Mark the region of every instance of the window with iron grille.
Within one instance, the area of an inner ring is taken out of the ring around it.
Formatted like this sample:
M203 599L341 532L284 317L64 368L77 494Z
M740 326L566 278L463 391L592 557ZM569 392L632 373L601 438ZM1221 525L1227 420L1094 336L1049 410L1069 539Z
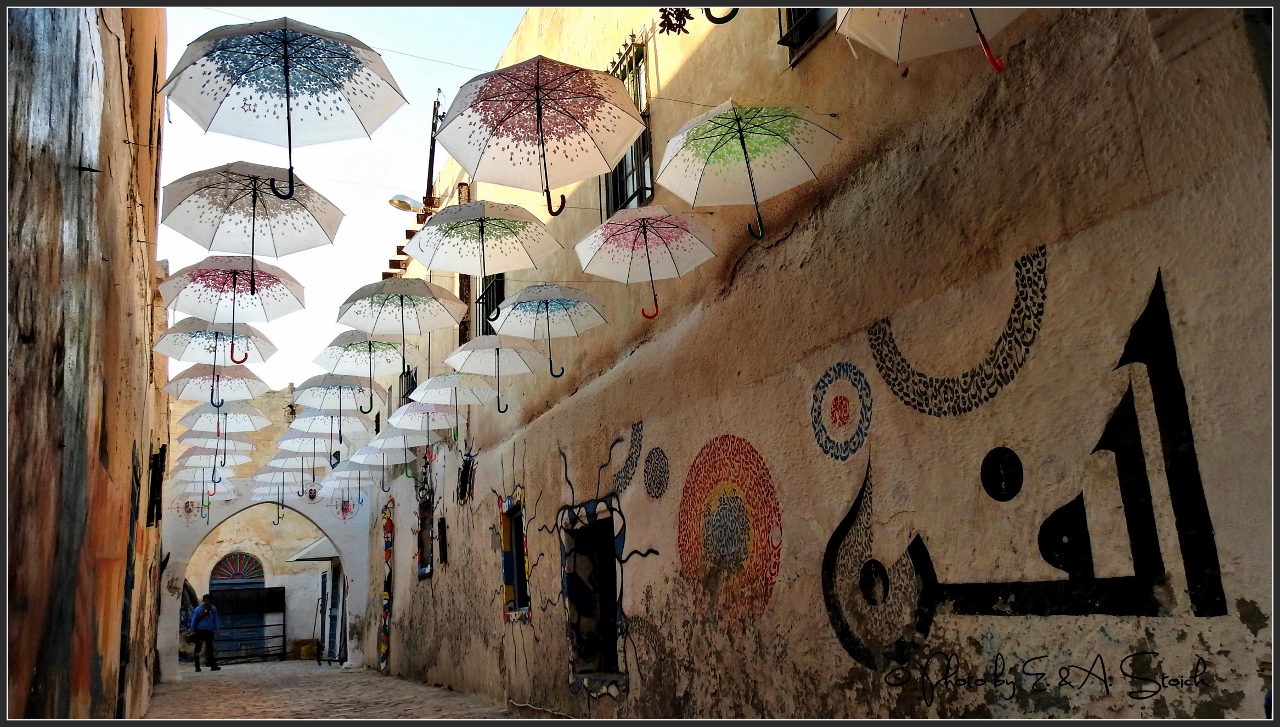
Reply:
M499 273L494 275L484 277L481 295L477 298L476 307L480 328L481 335L492 335L496 333L489 320L489 315L495 315L501 303L505 298L505 274Z
M778 8L779 38L778 44L789 48L789 63L793 65L834 26L837 8Z
M618 210L638 207L649 202L653 195L652 146L650 137L647 79L646 45L642 42L632 44L612 70L612 74L621 79L641 115L645 128L614 169L605 176L605 206L606 216L610 216Z
M399 384L400 390L399 401L401 405L409 402L409 396L417 387L417 367L412 367L409 371L401 373L399 377Z

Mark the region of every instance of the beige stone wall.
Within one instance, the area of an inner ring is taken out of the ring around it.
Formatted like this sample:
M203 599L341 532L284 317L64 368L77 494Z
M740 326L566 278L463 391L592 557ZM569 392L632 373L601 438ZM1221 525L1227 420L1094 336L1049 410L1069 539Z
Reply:
M662 316L643 320L648 285L581 284L605 304L610 325L555 344L564 379L540 373L503 379L510 413L472 409L468 443L481 449L473 503L455 501L456 457L448 465L438 513L449 520L449 560L428 583L398 592L391 636L392 672L541 709L590 716L1259 716L1271 654L1270 457L1270 111L1240 11L1030 10L992 41L1009 70L994 75L977 48L895 65L832 34L789 70L772 9L744 9L726 26L691 20L689 36L658 36L649 47L655 174L665 140L690 118L731 96L788 98L827 114L842 141L817 180L764 203L765 240L747 237L748 207L712 208L718 257L681 279L658 282ZM617 572L625 632L618 650L627 688L611 699L572 691L557 509L601 498L627 523ZM530 9L500 65L540 54L601 69L629 34L657 22L656 10ZM521 485L526 493L533 607L528 625L503 621L497 498ZM591 180L565 191L570 209L548 226L568 249L600 221ZM510 280L586 280L569 249ZM471 198L518 202L548 220L537 194L473 183ZM412 498L398 489L396 574L414 551L399 540ZM689 208L660 187L653 201L680 212ZM371 591L381 575L381 554L371 547ZM462 179L450 163L440 179Z

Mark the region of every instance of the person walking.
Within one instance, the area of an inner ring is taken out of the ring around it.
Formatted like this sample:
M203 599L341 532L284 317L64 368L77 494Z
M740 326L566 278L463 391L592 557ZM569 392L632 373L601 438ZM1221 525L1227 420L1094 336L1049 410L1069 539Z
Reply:
M195 671L201 671L200 662L201 644L206 644L207 654L206 661L212 672L222 668L217 665L214 650L214 643L215 633L219 628L217 609L213 604L211 595L205 594L202 599L201 604L195 608L192 614L189 632L195 647Z

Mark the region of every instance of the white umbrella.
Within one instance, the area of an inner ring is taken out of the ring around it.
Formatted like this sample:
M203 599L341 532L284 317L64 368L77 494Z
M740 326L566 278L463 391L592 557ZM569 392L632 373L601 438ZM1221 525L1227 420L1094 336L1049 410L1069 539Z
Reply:
M232 452L220 452L216 449L200 448L190 448L177 459L179 465L194 467L216 467L236 466L249 462L252 458L247 454Z
M327 433L331 439L336 429L337 440L340 444L344 442L343 429L370 432L374 429L372 420L365 415L353 412L344 414L340 414L308 408L296 416L290 424L290 429L311 433Z
M169 475L169 479L181 482L219 482L226 478L234 476L233 470L229 468L220 468L205 466L184 466L172 470Z
M642 310L645 318L656 318L659 311L654 280L680 277L714 256L712 230L692 215L671 213L658 204L645 207L619 210L606 222L591 232L576 245L575 249L584 272L627 283L649 280L655 305L654 315Z
M371 464L383 466L413 462L417 458L406 449L400 449L392 448L382 449L366 446L352 454L348 461L360 464Z
M582 68L537 55L528 60L475 77L461 87L439 129L437 139L473 180L545 192L548 212L558 216L565 206L562 195L559 210L552 206L550 190L610 172L644 130L645 123L620 78L606 73Z
M330 467L336 466L340 460L341 456L348 451L348 447L326 432L306 432L294 429L290 429L278 439L277 445L281 452L310 452L313 457L318 457L323 453L326 457Z
M821 125L816 114L804 106L787 101L756 99L731 99L685 124L668 142L656 181L692 206L754 204L757 216L758 232L748 224L749 233L757 239L764 239L764 227L758 203L815 178L840 139Z
M347 331L337 336L312 360L330 373L360 375L367 371L370 380L379 375L402 372L405 359L411 360L415 364L425 364L425 360L416 347L403 345L398 337L393 336L369 334L362 331ZM374 405L371 391L368 408L358 407L361 413L371 413Z
M220 437L223 432L239 432L256 431L271 425L270 420L257 409L242 401L229 401L219 408L207 403L203 403L195 407L180 418L178 424L192 431L217 432Z
M275 195L286 199L295 193L292 158L292 147L368 136L406 101L378 53L355 38L284 18L271 21L223 26L206 33L190 43L161 91L204 129L289 148L289 184L287 193L277 191L274 178L269 184Z
M520 206L486 201L478 201L448 207L433 215L405 247L405 252L429 269L450 271L470 275L479 275L481 279L497 273L537 267L536 263L562 247L536 216Z
M1005 63L994 55L987 40L987 34L994 36L1027 9L1023 8L838 8L836 31L893 60L897 64L916 58L977 45L981 46L991 66L998 72L1003 72Z
M263 362L276 353L277 349L260 331L244 323L236 324L234 331L230 324L224 323L215 324L195 317L189 317L179 321L162 333L153 350L172 359L196 363L225 365ZM233 359L235 345L245 354L243 358Z
M238 317L241 322L257 322L270 321L304 308L303 286L290 275L276 266L260 263L251 271L254 264L250 256L209 256L200 262L171 274L158 288L168 308L212 322L229 321L234 326Z
M329 411L355 410L360 406L359 402L372 394L373 399L380 405L386 405L388 393L385 388L368 378L348 375L332 374L321 374L308 379L293 391L293 403L306 407Z
M413 447L426 446L441 440L439 437L428 431L418 431L402 429L394 426L390 426L385 428L368 443L365 447L376 450L386 450L407 449Z
M252 441L243 434L230 435L224 432L221 437L211 436L206 432L193 430L182 433L175 440L177 444L204 448L213 448L218 447L230 452L238 452L251 451L256 448Z
M527 340L513 336L487 335L478 337L461 346L446 358L443 362L461 372L495 376L500 387L500 375L503 364L507 366L509 373L533 373L533 366L540 366L545 357ZM500 413L505 413L509 408L502 405L499 390L497 400L497 408Z
M466 422L455 406L441 404L413 402L402 406L388 417L388 424L403 430L425 431L430 430L446 430L456 428Z
M579 336L582 331L606 323L602 312L603 306L585 291L556 284L529 285L501 302L498 315L492 327L496 334L532 339L546 335L548 349L548 364L551 375L556 378L562 377L565 369L555 372L551 347L551 337Z
M206 364L197 364L185 370L170 380L163 390L180 399L196 400L207 399L215 408L222 407L222 401L251 399L268 391L270 387L245 366L229 366L218 370L213 366Z
M455 411L460 404L473 405L482 405L493 399L498 392L486 377L476 374L456 372L448 372L430 378L419 385L409 396L411 400L423 403L452 404ZM457 441L459 433L457 425L453 430L453 440Z
M381 334L422 335L431 331L456 325L466 314L468 306L449 290L422 279L408 278L390 278L382 281L363 286L346 299L339 311L338 322L369 333Z
M294 195L284 200L269 192L268 179L286 176L288 170L243 162L236 162L187 175L165 187L161 222L211 251L216 251L278 257L332 243L344 214L329 201L297 178Z

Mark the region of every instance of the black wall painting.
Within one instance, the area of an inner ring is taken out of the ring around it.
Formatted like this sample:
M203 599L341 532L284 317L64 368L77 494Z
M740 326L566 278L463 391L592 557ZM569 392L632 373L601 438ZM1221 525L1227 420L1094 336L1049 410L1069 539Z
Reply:
M1015 378L1026 361L1040 328L1045 308L1047 255L1046 248L1042 245L1015 262L1016 293L1005 328L984 360L967 372L954 377L936 378L918 371L903 357L894 338L890 321L884 318L869 329L868 338L877 370L899 401L922 413L937 417L954 416L971 411L992 399Z
M822 587L830 622L846 652L857 662L871 669L907 662L928 636L935 613L993 617L1018 616L1170 616L1172 605L1161 593L1171 584L1161 550L1132 383L1105 419L1098 422L1099 438L1093 452L1112 452L1133 567L1133 576L1096 577L1082 491L1056 509L1040 525L1038 542L1041 559L1066 575L1066 579L1017 582L940 583L924 534L916 534L904 552L888 567L871 557L874 472L869 459L857 499L828 542L822 565ZM1199 618L1227 615L1214 533L1200 473L1184 384L1178 364L1162 278L1159 272L1147 302L1130 331L1116 368L1143 363L1151 386L1168 489L1193 614ZM1018 452L999 446L985 455L980 475L983 492L1000 503L1015 500L1036 482L1026 482ZM1022 260L1033 270L1042 268L1042 249ZM1042 310L1043 288L1029 297Z

